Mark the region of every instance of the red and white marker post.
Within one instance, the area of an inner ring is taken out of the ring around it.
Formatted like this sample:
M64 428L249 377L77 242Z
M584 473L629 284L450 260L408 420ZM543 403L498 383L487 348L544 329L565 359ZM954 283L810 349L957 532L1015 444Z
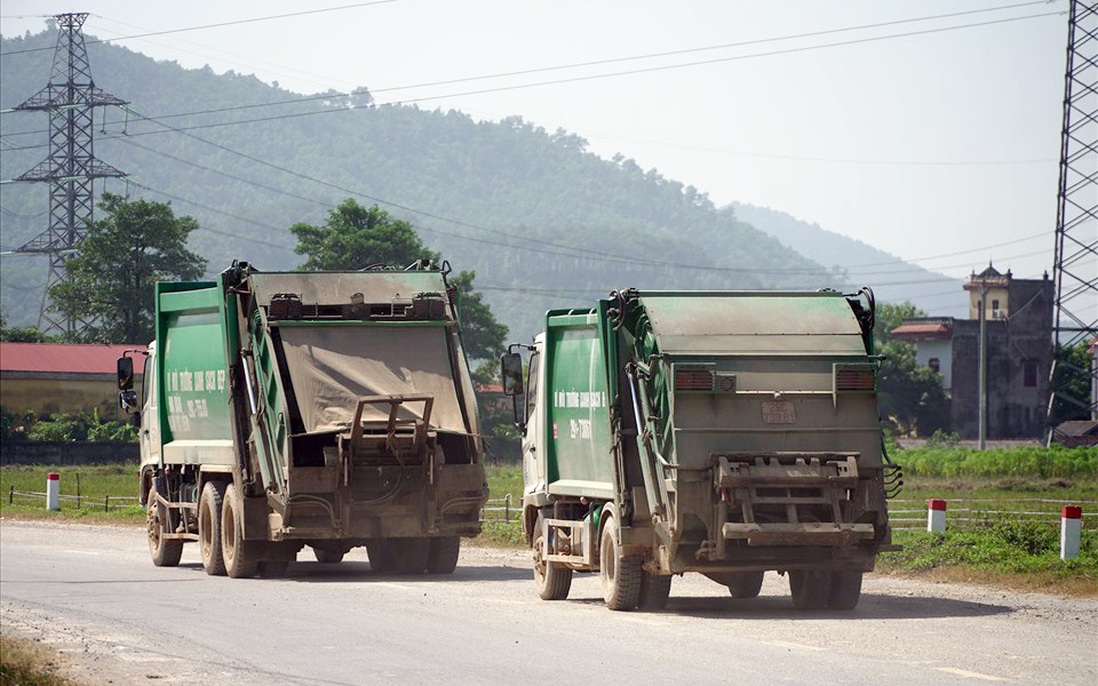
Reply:
M1073 559L1079 557L1082 522L1082 506L1062 506L1060 545L1060 556L1062 560Z
M927 532L944 532L946 529L946 501L941 499L930 499L928 503Z
M57 473L49 473L47 476L46 501L46 510L60 510L60 475Z

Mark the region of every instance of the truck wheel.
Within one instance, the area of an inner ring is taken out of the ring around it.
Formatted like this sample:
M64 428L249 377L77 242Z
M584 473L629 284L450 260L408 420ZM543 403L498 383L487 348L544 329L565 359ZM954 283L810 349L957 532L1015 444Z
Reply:
M619 542L614 533L616 525L612 519L603 529L600 548L600 578L607 607L612 610L631 610L636 608L640 598L641 579L643 574L641 558L633 556L629 557L623 556Z
M658 611L664 609L668 601L673 575L662 575L647 573L642 571L638 609L648 611Z
M337 547L314 545L313 550L316 559L319 563L330 564L335 564L341 562L346 552Z
M204 486L200 496L198 508L198 522L199 544L203 566L208 575L226 575L226 570L222 542L222 518L225 484L219 481L209 481Z
M429 539L429 550L426 565L426 571L430 574L451 574L456 568L460 552L461 540L459 536L446 536L442 537L433 537Z
M183 541L163 538L162 534L166 532L164 523L168 518L162 516L162 507L150 496L147 512L147 523L149 550L154 565L160 567L172 567L178 565L183 551Z
M230 578L245 578L255 576L258 570L259 560L243 539L242 513L234 484L229 484L224 494L221 521L221 549L226 572Z
M373 571L379 574L388 574L394 572L394 561L393 548L391 539L372 539L366 542L367 554Z
M723 579L727 587L732 598L741 599L755 598L759 595L763 581L764 572L736 572L727 574Z
M426 570L430 548L430 541L424 537L415 538L397 539L391 543L395 543L394 560L395 571L399 574L421 574Z
M827 606L831 591L832 574L828 571L808 570L789 570L789 582L794 608L801 610L818 610L823 609Z
M829 609L844 610L851 610L858 604L860 597L863 575L862 571L834 571L832 576L829 599L827 605Z
M539 597L544 600L561 600L566 599L569 593L573 575L573 570L558 562L547 562L542 559L543 539L543 517L539 514L536 521L532 544L534 557L533 564L534 576Z

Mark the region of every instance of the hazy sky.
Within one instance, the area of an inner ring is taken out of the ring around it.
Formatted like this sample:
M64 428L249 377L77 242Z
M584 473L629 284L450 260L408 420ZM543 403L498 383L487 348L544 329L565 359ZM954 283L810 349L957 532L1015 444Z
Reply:
M379 103L402 102L464 111L476 118L495 120L516 114L551 131L560 126L589 140L591 150L607 158L616 152L707 193L718 206L736 200L777 209L952 275L964 275L989 263L1028 278L1052 269L1067 27L1067 0L1044 2L961 0L682 0L675 1L539 0L245 1L2 0L0 30L6 37L43 29L43 17L62 12L90 12L84 32L189 68L233 69L302 94L367 86ZM189 28L195 29L134 39L124 37Z

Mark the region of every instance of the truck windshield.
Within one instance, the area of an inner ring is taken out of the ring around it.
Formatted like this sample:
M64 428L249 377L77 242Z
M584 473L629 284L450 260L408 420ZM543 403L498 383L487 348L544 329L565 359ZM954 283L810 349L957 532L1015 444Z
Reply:
M358 398L369 396L407 395L428 395L435 398L429 424L434 428L467 433L454 380L446 328L439 326L295 327L281 327L280 334L286 362L299 404L299 410L307 433L334 431L347 428L353 420ZM363 420L379 421L387 419L387 406L366 405ZM401 407L401 418L422 417L423 403L410 403Z

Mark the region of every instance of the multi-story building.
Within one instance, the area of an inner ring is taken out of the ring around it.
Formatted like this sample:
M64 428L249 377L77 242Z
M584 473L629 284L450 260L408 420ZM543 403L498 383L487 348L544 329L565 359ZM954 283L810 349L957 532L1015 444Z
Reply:
M979 430L980 307L984 308L986 323L987 438L1040 438L1044 432L1053 352L1051 335L1054 293L1053 283L1046 274L1043 279L1014 279L1010 271L1003 275L990 265L982 273L973 273L964 288L970 295L969 319L931 317L905 320L891 333L895 338L915 342L917 362L940 372L949 402L953 429L963 438L976 438Z

